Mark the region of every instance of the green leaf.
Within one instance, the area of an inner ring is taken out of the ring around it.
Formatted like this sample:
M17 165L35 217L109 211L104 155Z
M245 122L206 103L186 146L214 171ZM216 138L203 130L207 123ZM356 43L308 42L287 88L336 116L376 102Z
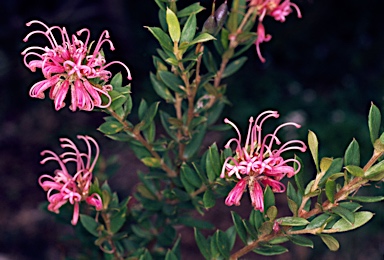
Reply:
M354 213L354 217L355 219L354 224L352 224L348 221L347 221L343 218L337 221L333 226L331 230L337 230L332 232L343 232L355 229L365 224L372 218L374 214L371 212L365 211L361 211L359 212ZM325 229L323 232L326 231Z
M161 160L157 158L151 157L145 157L140 159L143 163L145 165L152 168L161 168Z
M320 164L320 171L322 172L326 172L330 167L334 159L333 158L325 157L321 159Z
M238 235L243 242L243 243L247 244L247 232L243 222L241 218L236 212L232 211L231 210L232 219Z
M299 208L298 204L294 201L288 198L287 200L288 204L288 206L290 210L293 214L294 217L296 217L298 213L298 208Z
M203 196L203 200L204 206L206 209L211 208L215 205L216 201L214 194L210 189L207 189L204 194Z
M384 176L383 177L384 169L384 160L383 160L371 167L364 173L364 177L368 179L377 181L382 179Z
M355 218L354 213L345 208L341 207L342 206L338 206L333 208L332 207L332 212L338 215L347 222L352 225L354 224L355 220Z
M189 16L193 14L195 15L196 14L206 9L198 3L194 3L177 12L177 15L179 18Z
M247 60L248 58L245 56L244 56L230 63L225 69L222 75L222 78L226 78L226 77L230 76L239 70L244 64Z
M165 112L160 110L159 115L160 113L160 118L163 128L165 129L167 133L172 139L177 140L177 136L176 135L170 128L169 118L171 118L170 115Z
M261 255L268 256L279 255L288 252L288 249L282 246L278 245L273 245L269 246L263 247L253 249L253 253L254 252Z
M344 157L344 165L352 165L359 166L360 164L360 151L358 142L354 139L353 139L346 150Z
M211 35L207 33L202 33L200 34L189 43L188 46L195 45L193 44L205 42L213 40L216 40L216 38Z
M161 10L165 11L166 10L165 7L164 3L160 0L155 0L156 4L158 5Z
M326 196L328 200L332 203L334 203L334 196L336 192L336 182L334 180L328 179L326 183L325 190Z
M180 24L176 15L171 9L167 8L166 15L166 19L168 26L169 33L171 38L173 42L179 42L180 40L181 31L180 28Z
M115 134L121 131L124 127L122 124L117 121L105 121L98 129L99 131L107 135Z
M178 259L174 252L173 253L171 249L168 249L167 253L165 257L165 260L178 260Z
M249 217L249 222L258 230L261 226L264 221L263 214L258 210L256 210L252 209L252 210Z
M208 70L208 71L212 73L216 73L218 69L214 58L212 54L209 50L208 48L204 48L204 53L202 57L203 61L203 62L205 66ZM204 85L203 83L202 85Z
M165 84L167 86L175 92L184 93L184 91L179 87L184 85L182 80L179 77L172 73L168 71L160 71L158 72L161 79Z
M220 162L220 157L216 143L213 144L213 145L209 147L208 152L206 159L206 170L209 181L212 182L220 175L221 170L222 166Z
M117 88L121 87L122 85L122 75L120 72L118 73L114 76L113 77L110 82L110 83L113 87L114 89Z
M197 228L194 228L194 235L196 243L197 244L200 251L206 260L207 259L211 259L210 246L210 245L205 237L199 232Z
M215 234L216 244L219 251L224 258L228 259L230 255L230 242L227 236L223 231L219 230L217 230Z
M336 158L334 159L333 159L331 164L324 175L323 176L320 181L320 185L323 185L327 180L330 177L334 174L336 173L340 173L342 169L343 163L343 159L341 158Z
M158 108L160 102L155 102L151 104L147 110L146 110L142 120L143 124L144 123L142 127L141 126L141 130L144 130L150 126L153 122L155 116L156 116Z
M181 37L180 41L181 43L186 42L188 43L193 40L194 36L195 36L197 23L196 20L196 16L195 14L191 14L185 24L182 30Z
M381 113L379 109L372 103L371 104L371 105L368 117L368 124L370 136L370 138L373 145L378 137L380 128L381 120Z
M230 31L231 33L235 33L237 29L238 23L239 18L241 14L240 15L239 8L240 4L238 0L237 1L233 1L231 11L228 18L227 27Z
M183 156L184 156L185 159L188 159L192 157L198 150L201 146L203 140L206 134L206 132L207 124L205 123L197 127L195 131L192 135L191 141L186 145Z
M173 45L171 39L161 28L155 27L144 27L146 28L153 34L160 44L164 49L172 52L173 50Z
M364 170L358 166L352 165L348 165L344 167L351 175L358 177L363 177L364 175Z
M193 217L189 217L185 216L187 217L179 217L176 222L180 224L182 224L189 227L194 227L200 229L213 229L214 227L214 225L206 221L192 218Z
M87 215L81 214L80 215L80 221L83 226L88 232L97 237L99 236L97 229L99 225L100 224L96 222L95 219Z
M308 230L319 228L323 226L329 218L331 216L327 214L322 214L315 217L315 218L311 220L311 222L307 225L306 229L310 229Z
M186 174L183 170L180 174L180 179L182 183L184 188L185 188L186 192L190 194L191 193L195 190L194 186L188 181Z
M309 130L308 135L308 143L313 159L316 166L317 171L319 171L318 153L318 141L317 137L315 133Z
M313 241L303 236L295 235L291 235L293 236L288 236L289 240L293 242L295 244L300 246L313 248L314 246Z
M143 99L141 99L141 101L139 105L138 112L138 116L140 120L143 120L146 110L147 112L148 106L147 102Z
M303 179L304 173L304 164L300 158L301 157L299 157L295 155L294 158L296 160L300 163L300 168L299 172L297 172L294 176L295 182L297 186L299 192L303 195L304 193L304 177ZM294 163L294 168L296 172L298 168L298 164L296 163ZM300 202L301 204L301 201Z
M267 209L270 207L275 205L275 197L273 192L270 187L271 186L267 186L264 192L264 208Z
M120 208L118 212L114 214L111 218L110 227L111 232L114 233L118 232L122 226L123 226L126 220L126 211L127 209L126 205L124 207Z
M232 226L228 228L225 232L226 235L228 239L229 243L229 248L230 252L232 250L236 240L236 231L234 226Z
M158 19L162 29L164 30L162 31L168 31L168 26L166 20L166 10L164 7L164 10L160 9L159 8L158 15Z
M258 233L254 226L247 220L245 219L243 220L242 221L244 226L247 232L251 237L252 239L256 239L258 237ZM266 234L269 234L272 230L272 226L273 226L272 222L264 222L263 224L269 223L271 224L269 232Z
M152 73L150 73L150 79L154 89L156 93L168 103L174 103L175 101L175 99L166 86L165 86L157 80L155 75Z
M297 217L282 217L278 219L275 220L281 225L284 226L303 226L309 224L309 221L303 218Z
M349 202L349 201L347 202L343 202L339 203L339 206L341 206L351 211L351 212L355 212L362 207L359 203L353 202Z
M202 184L202 182L200 178L196 172L186 163L184 162L181 166L181 171L183 174L186 180L195 187L198 188L200 188Z
M276 206L272 206L270 207L269 207L266 213L266 214L270 221L274 221L277 215L278 211Z
M348 199L360 202L368 203L379 202L384 200L384 196L348 196Z
M320 234L322 235L319 235L322 240L327 246L331 251L337 251L339 248L339 243L333 236L325 234Z

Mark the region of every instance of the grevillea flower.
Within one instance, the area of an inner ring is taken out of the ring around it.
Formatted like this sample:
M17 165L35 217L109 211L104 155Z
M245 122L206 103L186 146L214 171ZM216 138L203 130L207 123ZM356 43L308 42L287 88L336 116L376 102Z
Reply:
M43 34L48 40L50 46L43 47L37 46L32 46L25 49L22 53L24 56L24 63L31 71L35 72L37 67L41 69L45 79L34 84L29 91L30 96L36 98L44 98L44 91L50 88L49 96L54 102L55 109L58 110L65 106L64 100L70 90L71 96L71 104L69 108L74 112L78 107L80 110L91 111L95 107L105 108L109 106L111 102L111 98L107 91L112 90L112 85L106 84L112 75L106 68L113 64L119 64L123 66L128 74L128 79L131 79L131 75L127 66L121 62L117 61L107 63L105 59L101 48L104 43L109 44L110 49L114 50L113 44L109 38L109 34L107 30L103 31L92 53L91 50L92 43L89 43L90 34L90 30L84 28L78 31L76 35L69 36L65 27L61 28L58 26L49 27L41 21L33 20L26 25L38 24L43 26L45 30L36 30L31 32L24 38L24 42L28 41L31 35L38 34ZM105 96L109 102L104 105L100 96ZM85 34L85 41L78 39L81 34ZM60 37L55 38L54 33L57 33Z
M281 2L281 0L250 0L249 6L255 9L259 17L259 23L257 29L257 38L255 42L256 47L258 55L260 59L264 64L265 60L262 56L260 50L260 43L269 41L271 38L271 36L265 34L265 29L262 23L266 15L272 16L276 21L285 22L286 18L292 11L292 6L296 10L299 18L301 18L301 14L300 10L296 4L292 3L288 0Z
M61 138L60 140L62 149L71 149L59 155L58 155L52 151L46 150L42 151L41 156L49 155L41 161L41 165L49 161L55 161L59 164L59 168L54 171L54 176L43 174L38 180L40 185L47 193L47 197L49 204L47 209L58 214L60 207L68 202L74 206L73 216L71 221L72 225L76 225L79 217L79 203L84 200L88 205L93 206L99 211L103 208L101 196L97 193L89 194L89 191L92 179L92 173L99 155L99 147L96 141L92 138L88 136L77 136L77 138L84 141L88 150L86 153L81 152L72 141L66 138ZM70 175L67 165L70 163L75 163L76 169L74 173ZM92 143L95 147L95 154L92 161Z
M233 138L228 141L224 148L230 148L231 144L235 143L236 147L234 156L226 157L221 173L220 178L226 178L235 175L239 181L230 192L225 200L225 204L229 206L240 204L240 200L247 186L254 209L264 211L263 187L269 186L274 193L280 193L285 191L285 186L281 181L284 176L291 177L295 175L301 168L299 161L293 158L283 160L282 153L291 150L298 150L304 153L307 148L304 142L297 140L292 140L282 144L280 140L277 136L278 131L282 128L288 126L300 127L300 125L292 122L284 123L277 127L273 133L262 136L262 127L266 119L273 117L278 119L279 115L277 111L265 111L258 116L255 121L252 116L249 121L248 133L244 144L242 144L241 133L234 123L227 119L224 120L225 123L232 125L238 134L238 138ZM298 164L296 171L293 166L287 164L291 163ZM279 146L276 150L274 146Z

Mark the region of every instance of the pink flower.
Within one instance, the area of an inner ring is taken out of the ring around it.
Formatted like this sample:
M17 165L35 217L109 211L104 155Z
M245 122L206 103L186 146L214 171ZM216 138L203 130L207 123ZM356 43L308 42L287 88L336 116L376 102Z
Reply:
M274 19L281 22L285 22L285 17L289 15L292 11L291 7L295 8L299 18L302 18L300 10L296 4L290 2L290 0L286 0L280 4L281 0L271 0L268 5L268 12L267 12L270 16L274 17Z
M299 129L300 125L292 122L285 123L277 127L273 133L262 136L262 127L265 120L272 117L276 118L280 117L277 111L265 111L258 116L255 121L252 117L250 118L248 132L244 146L242 143L240 132L236 125L227 119L224 120L225 123L232 125L238 134L238 138L233 138L228 141L224 148L229 148L232 143L236 144L235 156L228 157L224 163L220 177L224 178L233 176L234 174L239 181L229 194L225 202L227 206L235 205L239 205L241 197L247 184L253 207L257 210L264 211L263 192L262 186L270 186L273 192L278 193L284 192L285 188L284 184L280 182L285 176L292 177L300 170L300 164L295 158L285 159L280 154L290 150L298 150L305 153L307 147L301 140L292 140L282 144L280 140L277 136L278 131L285 126L293 126ZM297 171L287 163L296 163L298 166ZM279 147L275 149L276 144Z
M255 9L259 17L259 22L257 28L257 38L255 42L257 53L260 59L264 64L265 60L261 54L260 47L260 43L267 42L271 39L271 35L265 35L265 29L262 23L266 15L272 16L276 20L281 22L285 22L286 18L292 11L292 7L297 11L299 19L301 18L301 14L300 10L296 4L290 2L290 0L286 0L281 3L281 0L250 0L249 6Z
M262 55L260 49L260 45L261 43L270 41L272 37L271 35L266 35L265 33L265 29L262 23L260 21L257 28L257 38L255 42L257 53L259 58L263 63L265 62L265 58Z
M52 151L45 150L40 154L48 156L41 161L41 165L49 161L56 161L59 165L59 169L55 170L53 176L45 174L39 177L39 185L47 192L47 197L49 204L47 209L58 214L60 207L68 202L74 206L73 218L71 222L73 225L77 225L79 214L79 203L84 200L88 205L93 206L98 210L102 210L102 200L99 194L95 193L89 195L89 191L92 179L92 173L99 155L99 148L97 142L92 138L88 136L77 136L77 138L83 140L87 146L88 152L84 153L80 152L74 143L70 140L66 138L61 138L61 147L65 149L67 148L71 150L58 155ZM69 163L75 163L75 170L74 174L70 174L67 167ZM91 147L92 143L96 149L94 159L91 159L92 153Z
M128 74L128 79L131 79L130 71L126 65L121 62L117 61L106 63L101 46L105 43L109 44L111 50L115 49L109 37L109 33L105 30L101 35L92 53L90 50L93 43L89 43L90 31L84 28L78 31L76 35L69 36L65 27L61 28L58 26L49 27L41 21L33 20L26 25L38 24L43 26L45 30L36 30L29 33L24 39L25 43L32 34L43 34L48 40L50 46L43 47L37 46L32 46L25 49L22 53L24 56L24 63L31 71L35 72L37 67L41 69L45 79L34 84L31 88L29 93L31 97L43 99L45 96L44 91L50 88L49 96L54 102L55 109L58 110L65 106L65 100L69 91L71 96L71 104L69 108L74 112L78 108L81 110L91 111L96 107L104 108L109 106L111 102L111 98L107 91L112 90L112 86L106 84L112 75L106 68L113 64L120 64L125 68ZM104 105L100 96L105 96L108 102ZM76 38L85 33L85 41ZM56 38L53 34L57 32L60 37ZM34 57L30 61L29 57ZM60 39L62 43L59 44Z

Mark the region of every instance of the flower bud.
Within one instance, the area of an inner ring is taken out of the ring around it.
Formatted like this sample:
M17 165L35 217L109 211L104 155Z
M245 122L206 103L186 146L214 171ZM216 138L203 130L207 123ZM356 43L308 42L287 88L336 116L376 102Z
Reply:
M214 15L210 15L206 21L204 23L202 30L203 33L215 34L217 26L216 20Z
M214 15L216 20L217 25L216 32L217 33L223 26L227 18L228 14L228 8L227 1L224 2L224 3L220 5L218 9L216 10Z

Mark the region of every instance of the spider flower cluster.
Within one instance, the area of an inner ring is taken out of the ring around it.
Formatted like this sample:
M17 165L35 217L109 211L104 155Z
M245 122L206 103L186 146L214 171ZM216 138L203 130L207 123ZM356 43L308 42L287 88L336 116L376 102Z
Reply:
M49 161L55 161L59 164L59 168L54 171L54 176L45 174L39 177L39 185L47 192L47 198L49 203L48 210L59 214L59 209L68 202L73 205L74 209L71 223L76 226L79 216L79 205L81 201L85 201L88 205L93 206L99 211L103 208L102 200L99 194L95 193L89 194L92 178L92 173L99 155L99 147L96 141L92 138L88 136L78 136L78 138L84 141L88 150L86 153L80 152L76 145L70 139L64 138L60 139L62 149L70 149L70 150L59 155L49 150L45 150L40 154L48 156L41 161L41 165ZM74 174L70 174L67 164L74 163L76 167L76 170ZM92 145L95 145L95 154L92 161Z
M112 86L107 83L113 74L106 68L113 64L119 64L123 66L128 74L128 79L131 79L131 75L127 66L121 62L115 61L107 63L101 48L104 43L109 44L111 50L115 50L113 44L109 37L109 33L107 30L103 31L92 52L90 51L92 43L89 42L90 36L90 30L84 28L78 31L76 35L69 36L65 27L61 28L58 26L49 27L41 21L33 20L26 25L38 24L43 26L44 30L36 30L29 33L24 39L25 43L33 34L42 34L47 38L50 46L43 47L37 46L32 46L25 49L22 53L24 56L24 63L31 71L35 72L37 67L41 69L45 79L34 84L29 91L30 96L34 98L45 98L44 92L50 88L49 96L54 102L55 109L58 110L65 106L65 99L68 93L71 92L71 104L69 108L73 111L80 110L91 111L95 107L104 108L109 106L111 102L111 98L108 91L112 90ZM78 39L80 35L85 35L85 41ZM102 96L105 96L107 101L103 103ZM54 34L60 35L56 38Z
M234 188L230 191L224 203L229 206L236 205L240 205L240 200L247 186L249 191L252 204L255 210L264 211L264 204L263 187L270 186L273 192L280 193L285 191L285 186L281 181L285 176L290 177L294 176L300 169L300 165L299 161L293 158L283 160L282 153L291 150L298 150L301 152L305 152L307 148L304 142L297 140L292 140L282 143L277 136L278 131L284 127L288 126L301 127L297 123L290 122L279 125L272 134L262 135L262 127L265 121L269 118L278 118L279 114L275 111L265 111L254 120L252 116L249 121L248 133L244 145L242 143L241 135L239 130L234 123L227 119L223 120L228 124L232 125L238 134L238 138L233 138L228 141L224 148L230 148L231 144L236 143L235 156L231 156L225 159L220 178L225 178L235 175L238 181ZM298 164L296 169L287 163ZM276 150L273 146L279 146Z
M255 42L257 53L261 61L265 63L265 59L262 55L260 49L260 45L261 43L270 41L272 37L271 35L265 33L265 29L263 23L262 23L266 15L273 17L276 21L285 22L287 16L292 12L292 7L296 10L298 17L301 18L301 14L300 10L296 4L290 2L290 0L286 0L282 2L281 0L250 0L249 6L256 8L256 11L259 17L259 22L257 28L257 38Z

